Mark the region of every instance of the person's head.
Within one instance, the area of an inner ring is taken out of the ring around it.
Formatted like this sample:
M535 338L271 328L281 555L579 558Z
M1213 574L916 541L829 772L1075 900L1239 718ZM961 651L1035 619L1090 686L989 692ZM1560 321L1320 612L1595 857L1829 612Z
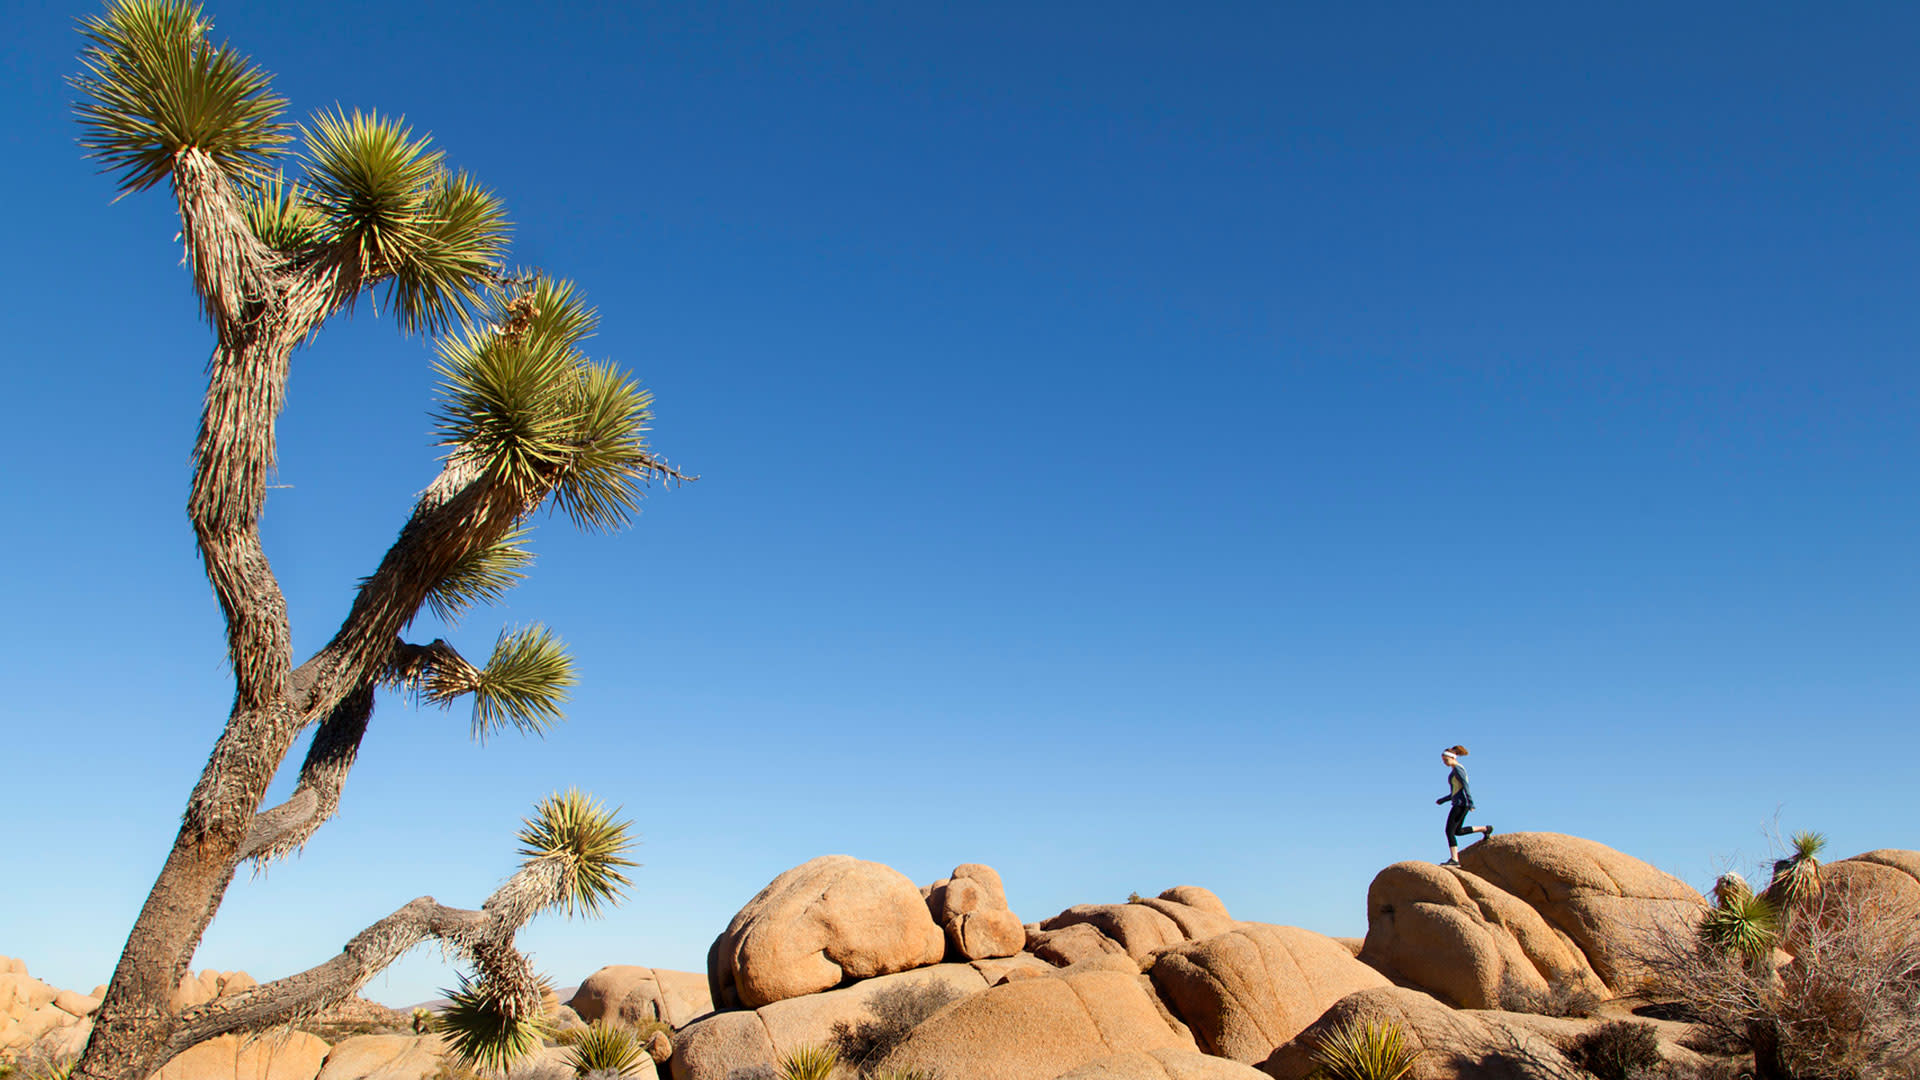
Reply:
M1459 757L1466 756L1469 752L1466 747L1457 744L1449 748L1445 749L1441 752L1441 758L1444 764L1450 767L1457 764Z

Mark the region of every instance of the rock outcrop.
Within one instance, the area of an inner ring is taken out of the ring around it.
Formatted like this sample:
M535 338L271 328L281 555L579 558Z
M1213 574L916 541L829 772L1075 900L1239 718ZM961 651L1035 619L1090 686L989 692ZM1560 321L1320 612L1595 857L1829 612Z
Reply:
M441 1069L446 1048L439 1035L411 1035L388 1034L349 1037L336 1044L327 1055L315 1080L428 1080Z
M1045 934L1068 930L1077 926L1089 926L1139 963L1165 949L1188 941L1212 937L1232 929L1235 924L1218 898L1208 891L1190 885L1167 890L1157 898L1118 904L1078 904L1039 924L1039 934L1029 934L1029 947L1037 955L1066 951ZM1070 947L1075 960L1104 949L1080 932L1080 942Z
M567 1005L586 1023L603 1020L637 1023L660 1021L679 1027L714 1010L707 977L703 974L629 965L612 965L600 968L583 981Z
M1019 919L1009 908L1000 876L990 867L980 864L964 864L955 868L951 877L934 883L925 890L928 907L934 921L942 927L947 935L949 960L975 960L1008 957L1022 951L1026 942L1026 931Z
M1460 858L1465 870L1527 903L1582 951L1597 976L1616 994L1634 991L1639 975L1633 957L1647 939L1677 926L1691 926L1705 902L1699 893L1675 877L1595 841L1554 833L1502 833L1463 849Z
M927 1070L946 1077L966 1077L970 1080L1052 1080L1065 1072L1118 1053L1167 1049L1196 1050L1192 1039L1166 1021L1138 976L1114 971L1086 971L1005 983L946 1007L915 1028L881 1063L886 1068Z
M226 1035L200 1043L179 1054L154 1074L153 1080L315 1080L329 1052L329 1046L316 1036L298 1031L283 1031L249 1037Z
M946 952L946 933L934 921L919 888L903 875L883 865L838 855L819 857L781 874L742 908L709 950L708 974L713 1004L720 1008L757 1008L785 999L828 990L843 983L912 969L940 962Z
M1355 991L1390 985L1385 977L1354 958L1346 948L1330 938L1298 928L1248 923L1223 934L1175 946L1161 953L1150 971L1152 982L1173 1012L1191 1028L1199 1049L1213 1055L1255 1065L1318 1018L1331 1005Z
M1420 991L1397 987L1364 990L1340 1000L1303 1031L1275 1050L1259 1067L1274 1080L1305 1080L1314 1073L1313 1050L1323 1035L1339 1024L1395 1023L1404 1034L1408 1048L1418 1054L1406 1080L1537 1080L1541 1077L1573 1077L1581 1075L1555 1046L1534 1031L1503 1024L1484 1013L1456 1010Z
M1545 996L1555 988L1605 997L1606 989L1577 945L1525 902L1476 875L1420 862L1402 862L1384 869L1372 882L1367 897L1368 932L1358 958L1399 983L1426 991L1461 1009L1513 1008L1520 996Z

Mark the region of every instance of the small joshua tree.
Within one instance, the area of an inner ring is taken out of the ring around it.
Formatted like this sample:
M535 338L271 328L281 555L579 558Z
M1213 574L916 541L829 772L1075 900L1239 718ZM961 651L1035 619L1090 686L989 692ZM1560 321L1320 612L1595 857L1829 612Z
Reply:
M142 1080L173 1056L206 1038L285 1023L347 997L413 945L436 938L475 969L445 1027L471 1059L497 1060L526 1044L540 1014L540 981L512 943L516 930L542 909L592 914L620 896L628 827L586 796L571 792L540 803L521 834L524 866L477 911L416 899L366 930L322 966L178 1012L168 1002L240 864L262 865L299 849L335 811L382 686L405 688L440 706L471 695L473 735L552 725L575 677L557 637L538 625L500 634L485 664L471 663L444 641L416 644L401 636L424 607L447 620L510 589L528 567L524 522L544 505L593 530L624 525L648 481L682 479L644 444L651 397L627 375L581 352L596 317L565 281L504 275L507 225L500 202L397 118L333 110L302 125L297 176L280 171L291 134L267 75L231 47L213 42L200 8L182 0L116 0L104 14L82 20L81 143L128 195L165 185L174 197L194 287L215 338L187 508L207 577L224 614L235 693L228 720L188 801L172 849L130 933L75 1074L88 1080ZM435 335L442 381L438 425L447 454L380 563L360 584L349 614L320 651L297 660L284 599L263 547L259 527L292 354L327 321L376 291L404 330ZM264 807L268 785L300 740L308 747L290 798Z

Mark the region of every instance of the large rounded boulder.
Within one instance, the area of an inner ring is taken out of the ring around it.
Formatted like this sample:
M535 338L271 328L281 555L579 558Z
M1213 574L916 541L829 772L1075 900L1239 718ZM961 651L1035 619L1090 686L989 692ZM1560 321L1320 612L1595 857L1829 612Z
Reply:
M1853 908L1870 917L1920 917L1920 852L1883 848L1829 864L1820 870L1823 892L1837 900L1844 899Z
M1698 892L1677 878L1595 841L1554 833L1513 833L1494 836L1464 849L1459 857L1466 871L1523 900L1579 947L1600 979L1615 993L1632 992L1641 972L1634 959L1651 939L1695 923L1705 902Z
M1181 886L1166 890L1156 898L1136 900L1121 904L1087 904L1074 906L1040 923L1036 931L1027 934L1027 948L1046 959L1057 953L1068 962L1075 962L1095 953L1112 950L1078 930L1072 938L1054 935L1087 925L1137 962L1144 962L1168 947L1225 933L1236 925L1222 902L1211 891L1193 886Z
M718 1008L751 1008L836 987L843 983L940 963L946 950L946 934L933 920L919 888L903 875L886 866L843 855L817 857L778 876L739 911L709 950L708 976L713 1003Z
M1482 878L1424 862L1402 862L1384 869L1373 881L1368 892L1368 932L1358 958L1399 983L1422 989L1457 1007L1472 1009L1518 1008L1528 998L1543 999L1556 991L1606 997L1606 989L1581 951L1567 935L1551 926L1534 908Z
M1196 1050L1192 1038L1168 1022L1137 974L1091 970L1007 982L948 1006L919 1025L880 1062L881 1068L910 1069L966 1080L1052 1080L1066 1072L1114 1054L1167 1049Z
M1390 985L1385 977L1354 958L1346 947L1323 935L1293 927L1245 923L1229 932L1167 949L1158 956L1150 971L1152 981L1173 1013L1190 1027L1200 1049L1209 1054L1254 1065L1301 1031L1337 1001L1359 990Z
M714 1009L708 979L701 974L627 965L608 965L584 979L568 1004L581 1019L589 1023L600 1020L619 1021L634 1024L658 1020L678 1028Z

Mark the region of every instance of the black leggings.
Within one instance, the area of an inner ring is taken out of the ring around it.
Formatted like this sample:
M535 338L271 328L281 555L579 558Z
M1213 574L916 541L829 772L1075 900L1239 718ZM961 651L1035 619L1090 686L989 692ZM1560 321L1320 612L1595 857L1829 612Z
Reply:
M1474 834L1478 831L1477 827L1464 827L1464 821L1471 807L1464 803L1454 803L1448 814L1445 827L1448 846L1453 846L1456 837Z

